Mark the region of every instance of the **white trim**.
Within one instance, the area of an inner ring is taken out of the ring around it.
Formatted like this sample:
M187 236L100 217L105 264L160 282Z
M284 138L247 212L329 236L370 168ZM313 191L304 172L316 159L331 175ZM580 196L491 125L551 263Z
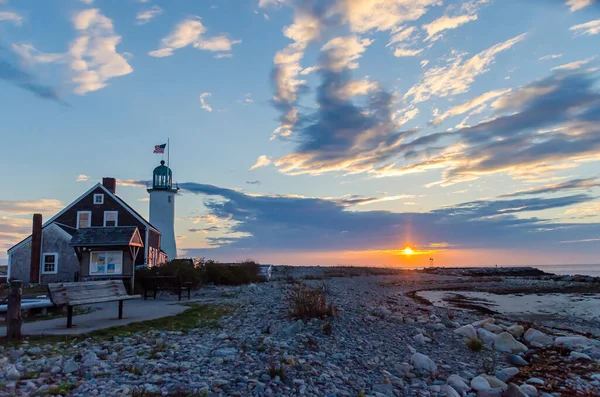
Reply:
M106 227L107 227L106 223L107 219L107 214L115 214L115 227L118 226L118 218L119 212L117 211L104 211L103 226Z
M44 227L52 222L68 210L80 201L87 196L93 191L99 187L103 187L101 183L98 183L95 185L87 191L82 195L72 202L66 207L47 221L43 225ZM103 190L107 191L105 188Z
M58 266L58 257L59 257L58 253L54 252L43 252L42 255L40 274L57 274ZM45 262L46 256L54 256L54 271L50 272L46 272L45 269Z
M93 196L93 204L96 205L100 205L104 204L104 194L100 193L95 193ZM96 202L96 198L98 197L101 198L100 202Z
M64 236L70 240L72 236L62 228L60 227L58 223L53 223L48 225L44 225L42 228L42 233L44 233L49 227L56 226ZM7 250L10 258L11 253L22 246L27 243L31 241L31 234L29 237L23 240L16 245Z
M87 228L91 227L92 225L92 211L77 211L76 229L79 229L80 219L80 214L87 213L88 215L88 224Z

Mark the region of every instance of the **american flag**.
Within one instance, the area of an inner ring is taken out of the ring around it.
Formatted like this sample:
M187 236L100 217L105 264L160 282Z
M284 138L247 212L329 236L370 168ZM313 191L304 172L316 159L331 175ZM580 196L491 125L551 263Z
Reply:
M166 144L156 145L155 145L153 154L154 153L164 154L165 149L167 144L165 143Z

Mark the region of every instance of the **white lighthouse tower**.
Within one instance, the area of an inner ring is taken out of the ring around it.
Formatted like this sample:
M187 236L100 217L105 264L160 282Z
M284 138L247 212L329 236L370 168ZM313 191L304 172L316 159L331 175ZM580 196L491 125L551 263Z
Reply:
M163 159L159 166L154 169L153 173L152 188L147 190L150 195L150 223L158 229L161 233L161 248L168 256L169 260L175 259L177 255L174 227L175 213L175 197L179 188L177 187L173 188L172 179L172 172L168 166L166 166Z

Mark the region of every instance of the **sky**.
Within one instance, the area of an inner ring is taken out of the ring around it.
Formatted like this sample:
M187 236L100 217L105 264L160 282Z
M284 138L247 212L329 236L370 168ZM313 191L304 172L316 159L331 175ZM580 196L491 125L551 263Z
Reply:
M6 249L30 234L32 212L41 212L46 220L106 176L118 178L117 194L147 218L149 198L144 185L163 156L153 153L154 146L169 141L169 162L181 190L177 196L175 226L179 255L230 261L252 258L262 263L320 265L426 266L432 257L436 266L569 264L600 263L600 57L600 3L594 0L190 0L0 0L0 132L4 173L0 190L0 264L7 262Z

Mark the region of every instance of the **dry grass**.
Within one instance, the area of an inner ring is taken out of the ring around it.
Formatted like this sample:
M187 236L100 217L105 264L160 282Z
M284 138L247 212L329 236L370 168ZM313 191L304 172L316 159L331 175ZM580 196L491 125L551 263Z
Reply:
M298 284L289 292L287 297L288 303L288 310L291 317L298 319L323 318L337 316L337 308L332 304L327 302L327 296L325 291L320 288L311 288L304 284Z
M465 343L468 348L472 351L480 351L482 350L484 345L482 340L478 338L468 338Z

